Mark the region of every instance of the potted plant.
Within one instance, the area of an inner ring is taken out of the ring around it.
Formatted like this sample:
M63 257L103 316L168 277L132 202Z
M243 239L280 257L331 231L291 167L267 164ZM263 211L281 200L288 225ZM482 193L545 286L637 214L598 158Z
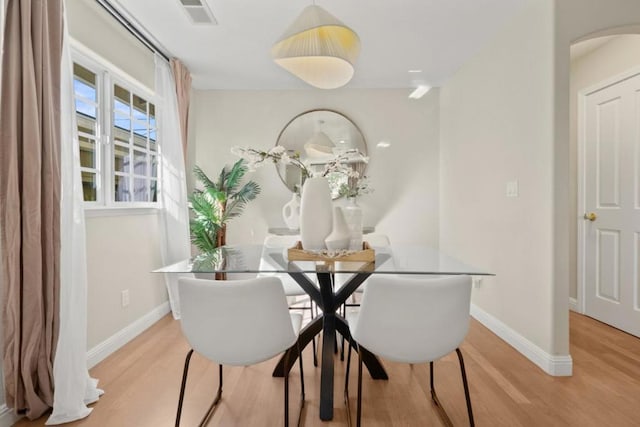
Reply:
M220 173L217 181L211 180L198 166L194 166L194 174L203 188L194 190L189 199L193 216L190 222L191 242L203 253L210 253L216 248L226 244L226 233L228 221L241 215L247 203L256 198L260 191L260 187L255 181L250 181L241 186L242 179L248 170L244 160L240 159L231 167L225 166Z

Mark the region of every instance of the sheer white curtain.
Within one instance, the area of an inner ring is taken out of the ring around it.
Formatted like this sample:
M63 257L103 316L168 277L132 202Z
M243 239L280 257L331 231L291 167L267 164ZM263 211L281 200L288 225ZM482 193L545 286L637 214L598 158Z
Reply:
M190 257L189 223L185 168L183 152L175 82L168 62L156 55L155 62L156 66L155 77L156 92L161 101L159 120L160 169L160 201L162 205L163 224L162 237L162 258L165 265L180 261ZM180 316L180 306L177 288L178 277L184 277L176 274L164 274L173 315L177 320Z
M69 45L69 39L65 17L65 27L61 68L61 166L62 194L61 198L60 313L59 335L54 363L54 401L53 412L45 424L50 425L66 423L88 416L92 410L86 405L98 400L103 391L97 388L97 380L90 378L87 367L87 282L85 229L79 147L77 135L73 94L73 69Z

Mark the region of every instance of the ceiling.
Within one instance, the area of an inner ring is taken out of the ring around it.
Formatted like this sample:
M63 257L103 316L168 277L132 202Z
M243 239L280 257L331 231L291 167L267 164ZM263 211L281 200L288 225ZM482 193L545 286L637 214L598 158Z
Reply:
M439 87L481 48L510 19L517 14L528 0L318 0L317 4L331 13L359 34L362 47L353 79L347 86L353 88L408 88L423 84ZM310 87L275 64L270 57L271 46L311 0L206 0L219 25L205 25L192 23L178 0L110 0L113 4L154 39L169 55L181 58L193 75L193 86L198 89L266 90L275 89L305 89ZM408 70L423 70L420 74Z

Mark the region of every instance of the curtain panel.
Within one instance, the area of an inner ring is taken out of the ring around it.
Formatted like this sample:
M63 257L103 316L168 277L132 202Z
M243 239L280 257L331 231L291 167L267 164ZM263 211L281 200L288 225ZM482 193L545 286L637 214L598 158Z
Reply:
M188 122L190 99L191 84L192 80L190 72L179 59L172 58L170 64L174 79L177 99L177 105L181 134L181 138L183 153L183 157L186 163L187 155L188 133Z
M185 161L183 155L183 146L181 142L181 132L175 81L169 64L156 54L155 63L155 82L157 95L162 101L158 123L159 123L160 171L159 181L160 185L160 201L162 208L161 252L164 265L172 264L190 257L189 223L188 202L186 186ZM180 305L177 286L179 277L192 277L189 275L165 274L165 280L168 292L172 313L175 319L180 318Z
M53 405L53 359L58 336L60 269L60 74L63 26L62 0L7 0L6 9L0 107L0 229L0 245L3 249L2 266L4 304L2 314L4 340L3 363L7 405L31 419L39 417Z
M62 424L80 419L89 415L92 410L87 405L98 400L103 391L97 388L97 380L90 378L87 367L87 262L83 196L80 163L80 150L77 129L73 83L73 65L70 51L66 7L61 69L61 165L61 235L63 239L61 243L60 262L60 310L59 335L54 364L54 386L55 390L52 413L46 421L46 425Z

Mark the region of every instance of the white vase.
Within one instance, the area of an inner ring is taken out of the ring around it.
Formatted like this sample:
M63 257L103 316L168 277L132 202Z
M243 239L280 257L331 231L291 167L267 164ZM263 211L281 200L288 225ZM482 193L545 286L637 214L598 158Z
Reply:
M332 232L333 219L332 202L330 190L327 179L323 177L313 177L306 180L303 187L300 206L300 232L302 245L304 249L311 250L318 250L325 249L325 238Z
M349 250L362 250L363 236L362 230L363 228L363 220L362 209L357 204L355 198L348 198L348 204L342 208L343 215L350 232Z
M343 212L340 207L334 207L332 232L325 238L325 242L327 249L332 251L348 249L350 244L350 238L351 234L344 217Z
M300 226L300 200L299 196L295 193L293 193L291 200L284 205L282 211L283 219L287 227L292 230L297 230Z

